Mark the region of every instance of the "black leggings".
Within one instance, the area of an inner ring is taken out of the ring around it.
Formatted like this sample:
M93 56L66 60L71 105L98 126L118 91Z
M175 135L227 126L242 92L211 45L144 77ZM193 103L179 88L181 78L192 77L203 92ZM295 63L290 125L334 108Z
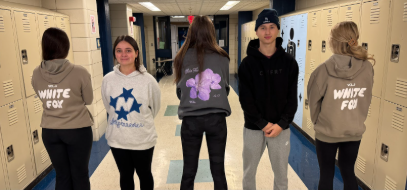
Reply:
M43 128L42 135L43 142L51 160L53 166L56 172L56 183L55 190L90 190L89 172L88 168L93 140L93 135L91 127L84 127L86 128L72 129L47 129Z
M198 167L199 155L204 131L206 137L209 155L210 164L210 168L214 182L214 190L228 190L224 166L224 161L227 133L227 127L225 114L216 114L209 114L201 116L187 117L183 118L181 130L181 136L184 164L181 185L181 190L194 190L194 182Z
M339 168L343 179L344 185L344 190L358 190L358 186L354 170L355 163L358 155L359 145L360 147L360 141L345 142L335 143L328 143L320 141L316 138L316 148L319 166L320 168L320 178L318 188L320 190L333 190L333 182L335 170L335 159L337 150L339 147L339 153L338 158Z
M151 166L153 157L154 147L146 150L132 150L120 149L111 147L111 150L119 171L120 173L120 185L122 190L135 190L134 177L134 171L136 171L140 181L140 190L154 190L154 182L151 170Z

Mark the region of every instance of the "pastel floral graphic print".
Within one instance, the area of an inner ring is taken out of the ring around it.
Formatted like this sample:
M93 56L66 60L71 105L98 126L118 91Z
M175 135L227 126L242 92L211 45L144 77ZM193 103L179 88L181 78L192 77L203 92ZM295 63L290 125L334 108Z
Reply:
M205 71L201 73L202 80L201 78L200 80L200 75L198 74L193 78L192 78L188 80L187 79L186 86L191 88L190 93L190 98L194 99L198 97L200 99L204 101L205 101L209 100L210 96L211 89L216 90L221 89L221 87L219 84L220 80L221 82L221 77L220 75L215 73L210 69L206 69Z

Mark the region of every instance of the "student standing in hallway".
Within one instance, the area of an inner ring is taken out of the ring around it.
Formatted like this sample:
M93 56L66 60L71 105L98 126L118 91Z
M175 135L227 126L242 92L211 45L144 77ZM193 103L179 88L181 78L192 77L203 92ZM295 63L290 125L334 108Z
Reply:
M204 131L206 137L209 155L211 173L214 181L214 188L224 190L228 189L227 185L224 165L224 161L227 133L226 116L231 115L231 109L227 98L229 91L229 57L227 53L217 45L214 26L211 20L205 16L196 16L189 28L186 40L177 55L174 61L175 65L177 89L177 95L180 100L178 112L179 118L183 120L181 128L181 136L184 164L181 185L181 189L185 189L190 190L194 188L194 180L197 172L200 150Z
M34 70L32 78L32 85L35 91L43 103L43 111L41 123L43 143L50 157L53 166L56 172L56 190L90 190L90 186L88 166L90 158L93 139L93 135L91 127L93 124L93 118L86 106L91 104L93 100L93 92L91 76L84 67L70 63L66 58L70 47L69 38L65 32L56 28L49 28L44 32L42 40L42 54L43 60L41 64Z
M243 166L244 170L243 183L243 189L256 190L256 176L258 164L267 145L270 160L274 174L274 189L279 189L284 190L288 189L288 180L287 176L288 168L288 160L290 149L290 133L289 126L292 121L297 110L297 83L299 70L298 65L294 58L283 50L282 45L282 39L278 36L280 27L279 20L277 13L274 9L264 9L258 16L255 29L258 39L250 41L247 51L247 57L243 59L238 71L239 79L239 100L244 113L245 125L244 131Z
M160 108L161 100L161 93L157 82L153 76L146 72L146 68L140 63L139 54L139 49L136 41L131 36L119 36L114 43L113 51L113 55L119 64L114 67L114 71L107 74L104 78L102 84L102 97L105 108L109 115L106 136L107 142L110 147L120 173L120 186L122 190L134 190L134 171L136 171L140 181L140 190L154 190L154 182L151 169L154 147L156 144L157 135L155 129L154 120Z
M354 170L355 165L362 136L366 128L364 123L367 117L372 97L373 79L374 73L372 64L368 60L375 61L362 46L358 46L359 33L357 26L354 22L342 22L334 26L331 31L330 44L331 49L334 54L311 74L308 85L307 90L312 121L314 125L316 142L316 148L318 160L320 168L320 179L318 189L327 190L333 190L333 181L335 169L335 159L338 147L339 151L338 161L344 183L344 189L358 190L358 186Z

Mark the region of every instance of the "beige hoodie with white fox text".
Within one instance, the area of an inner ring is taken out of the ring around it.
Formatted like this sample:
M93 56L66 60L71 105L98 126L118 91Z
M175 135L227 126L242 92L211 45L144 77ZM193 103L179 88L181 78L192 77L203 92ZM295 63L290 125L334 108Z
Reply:
M329 143L353 141L361 140L362 136L366 129L365 123L372 97L373 78L374 73L372 64L368 61L361 60L348 56L335 54L329 58L326 62L322 64L312 73L308 84L307 91L312 121L316 132L315 138L321 141Z

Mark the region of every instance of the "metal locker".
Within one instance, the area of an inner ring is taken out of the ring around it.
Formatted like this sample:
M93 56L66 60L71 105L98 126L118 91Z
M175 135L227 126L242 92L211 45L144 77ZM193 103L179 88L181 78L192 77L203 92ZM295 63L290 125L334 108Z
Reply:
M404 190L406 183L406 175L407 163L405 162L407 157L407 123L406 119L407 111L407 107L394 103L385 100L382 114L382 124L379 131L380 137L377 143L377 149L375 167L374 174L375 172L375 177L373 181L373 189L386 190Z
M320 59L321 51L321 34L320 36L321 30L321 11L319 10L314 12L310 12L308 15L308 27L307 31L308 37L307 47L305 73L307 73L311 74L321 63Z
M333 54L330 48L329 42L330 34L332 27L336 25L338 23L339 19L338 10L339 10L338 6L333 8L323 10L321 14L322 14L321 19L322 20L321 25L321 54L320 58L322 63L329 59L332 55Z
M407 0L393 0L392 3L392 15L390 39L390 44L385 48L389 49L388 53L384 59L387 64L386 85L385 99L392 102L398 103L407 107L407 56L406 52L407 42L406 34L407 28ZM401 55L403 49L405 50L404 55Z
M362 181L371 189L373 184L374 170L377 139L377 133L379 125L380 108L381 104L381 99L373 96L370 107L369 107L367 119L365 120L366 130L361 141L361 145L360 146L358 155L355 166L355 173L358 178Z
M361 11L360 2L356 1L354 2L343 4L340 5L339 14L339 22L346 21L352 21L356 23L360 31L361 24L360 26Z
M54 16L52 15L48 15L38 14L38 21L39 35L40 48L41 46L42 38L44 33L46 29L57 26L55 25ZM41 48L40 51L42 50Z
M69 17L59 16L55 16L56 23L56 27L61 29L66 32L67 35L70 41L70 49L68 55L66 59L67 59L72 63L74 63L73 52L72 38L71 33Z
M382 98L382 89L384 74L386 57L385 57L387 49L382 47L386 47L388 40L388 30L390 7L390 0L381 0L377 1L371 1L363 2L362 7L363 14L362 15L362 21L361 36L361 45L367 49L369 54L373 54L376 61L374 68L374 73L373 96Z
M8 189L6 187L5 179L3 171L3 167L0 163L0 190L4 190Z
M37 172L37 174L41 174L45 169L51 165L51 162L42 140L42 128L40 127L42 116L43 110L43 106L42 102L37 95L34 95L26 99L27 103L27 107L31 132L31 136L34 152L35 164Z
M18 57L16 43L14 33L13 25L11 17L11 11L7 10L0 9L0 39L2 46L0 46L0 84L0 105L4 105L12 102L22 98L20 79L17 57Z
M4 153L2 144L1 143L0 141L0 190L6 190L7 188L6 179L7 179L9 178L5 177L5 166L3 156L4 158L3 153ZM1 138L1 134L0 132L0 136Z
M303 108L303 113L302 126L302 130L315 140L315 134L314 125L311 119L307 92L307 88L310 77L310 75L309 73L305 73L304 80L304 99L305 97Z
M14 190L18 190L23 189L33 180L34 176L34 171L33 166L31 149L28 135L27 134L27 130L22 99L17 101L0 107L0 129L3 143L4 161L6 163L10 188L10 189Z
M33 72L36 66L40 65L41 61L40 47L38 37L38 30L36 22L37 22L36 18L34 13L26 12L14 11L17 32L18 42L20 54L20 58L23 72L23 77L25 88L26 98L36 93L34 91L31 84L31 80Z

